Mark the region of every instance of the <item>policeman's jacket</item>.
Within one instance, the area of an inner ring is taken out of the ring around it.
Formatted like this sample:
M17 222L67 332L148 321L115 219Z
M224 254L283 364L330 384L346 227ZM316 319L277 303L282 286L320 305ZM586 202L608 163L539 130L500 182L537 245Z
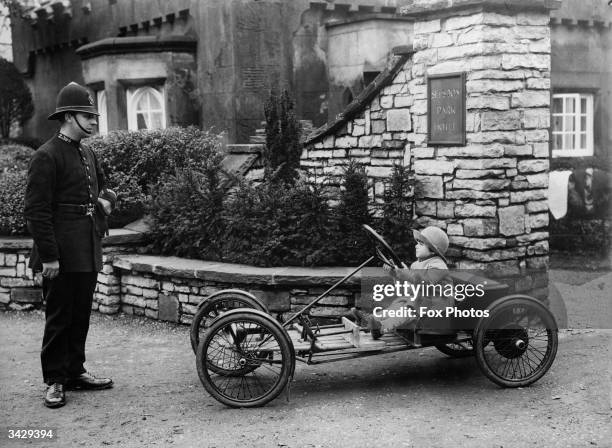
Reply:
M99 192L106 187L104 174L93 151L62 134L57 134L35 151L29 164L25 200L25 216L28 229L33 237L34 243L30 260L30 267L36 271L42 270L42 263L59 260L60 272L98 272L102 265L101 238L105 230L103 226L105 218L99 208L92 215L91 210L96 207Z

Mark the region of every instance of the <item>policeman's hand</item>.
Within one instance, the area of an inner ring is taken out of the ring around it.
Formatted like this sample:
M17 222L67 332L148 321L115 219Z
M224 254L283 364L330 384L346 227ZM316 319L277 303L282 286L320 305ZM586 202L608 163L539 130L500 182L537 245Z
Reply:
M59 275L59 268L60 270L59 261L57 260L55 261L44 263L42 263L43 269L42 273L43 277L50 278L48 279L53 279Z
M98 198L97 200L101 205L103 209L104 212L107 216L111 214L112 210L112 206L110 201L107 200L102 198Z

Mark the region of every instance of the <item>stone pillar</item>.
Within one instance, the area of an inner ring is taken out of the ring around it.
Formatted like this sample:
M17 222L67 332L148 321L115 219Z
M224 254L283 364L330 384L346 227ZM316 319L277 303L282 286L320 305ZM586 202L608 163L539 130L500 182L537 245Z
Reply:
M417 222L422 225L437 225L447 230L451 240L450 255L458 268L496 270L521 274L528 268L546 269L548 265L548 211L547 198L549 154L551 42L548 12L558 3L545 0L448 0L432 6L430 1L416 0L411 6L403 8L402 13L414 17L414 54L410 71L409 91L414 98L412 109L413 132L408 138L412 143L411 153L417 184ZM466 146L427 146L427 76L464 72L466 76ZM547 279L529 281L534 294L545 298Z

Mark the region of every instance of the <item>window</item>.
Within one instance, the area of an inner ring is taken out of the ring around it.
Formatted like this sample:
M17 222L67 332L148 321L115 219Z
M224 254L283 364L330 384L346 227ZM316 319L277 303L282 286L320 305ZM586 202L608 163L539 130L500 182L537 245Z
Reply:
M127 94L128 116L128 130L151 129L161 129L166 127L163 92L162 89L147 87L134 88L128 89Z
M552 134L553 142L553 157L565 157L572 156L577 157L593 155L593 94L563 93L564 94L553 94L553 130Z
M99 114L98 121L98 131L100 135L106 135L108 132L108 120L107 107L106 94L105 90L100 90L96 92L96 96L97 108Z

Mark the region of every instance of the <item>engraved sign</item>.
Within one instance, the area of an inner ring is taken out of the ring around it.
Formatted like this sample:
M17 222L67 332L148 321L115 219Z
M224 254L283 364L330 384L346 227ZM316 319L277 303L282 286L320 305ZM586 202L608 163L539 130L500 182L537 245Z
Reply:
M465 73L453 73L455 74L433 75L428 77L428 145L458 145L465 146L466 142L465 125L466 112L465 103Z

